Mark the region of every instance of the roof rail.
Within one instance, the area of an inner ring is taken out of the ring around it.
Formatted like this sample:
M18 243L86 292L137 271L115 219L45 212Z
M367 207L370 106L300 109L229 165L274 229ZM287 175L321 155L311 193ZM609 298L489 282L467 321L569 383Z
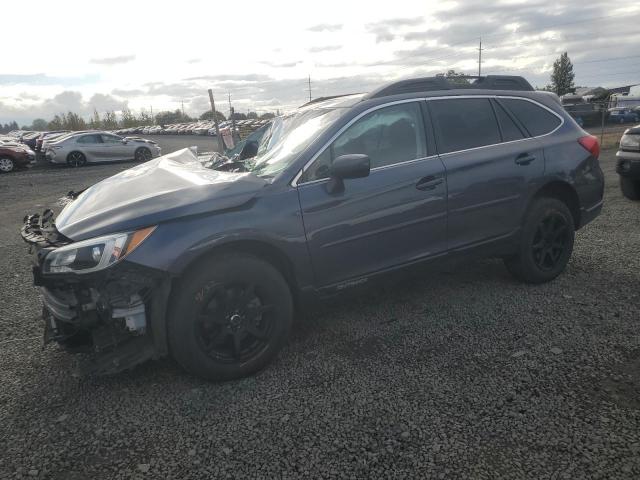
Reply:
M304 104L297 108L300 108L317 103L327 100L343 97L351 95L354 95L354 93L346 93L348 94L343 94L335 95L320 97L315 98Z
M528 81L520 76L498 75L476 76L465 76L446 77L442 75L431 77L425 77L401 80L385 85L370 93L366 97L367 99L384 97L398 94L415 93L441 90L464 89L507 90L528 91L533 91L534 89ZM465 84L459 80L467 80Z

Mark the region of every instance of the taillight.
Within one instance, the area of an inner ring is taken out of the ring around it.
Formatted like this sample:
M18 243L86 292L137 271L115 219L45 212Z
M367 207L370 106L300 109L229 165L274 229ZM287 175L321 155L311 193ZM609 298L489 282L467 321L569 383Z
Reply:
M578 143L590 153L593 157L597 159L600 153L600 148L598 140L595 136L589 135L588 136L584 136L578 139Z

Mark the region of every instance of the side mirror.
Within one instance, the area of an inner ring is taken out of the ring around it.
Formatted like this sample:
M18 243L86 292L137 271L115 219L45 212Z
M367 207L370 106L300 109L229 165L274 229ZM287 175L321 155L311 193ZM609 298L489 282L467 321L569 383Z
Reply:
M343 155L336 158L329 169L329 175L330 179L327 185L329 193L336 193L344 190L344 179L350 179L367 177L370 173L370 158L365 154L349 154Z
M125 138L124 138L121 140L123 144L127 144L128 142L129 141Z

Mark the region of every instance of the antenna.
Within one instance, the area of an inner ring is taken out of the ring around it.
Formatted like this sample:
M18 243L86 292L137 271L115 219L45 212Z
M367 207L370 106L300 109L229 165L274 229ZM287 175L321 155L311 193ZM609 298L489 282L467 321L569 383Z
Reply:
M482 41L480 36L480 38L478 52L479 52L478 63L478 75L480 78L481 74L482 54L482 52L484 49L482 47Z

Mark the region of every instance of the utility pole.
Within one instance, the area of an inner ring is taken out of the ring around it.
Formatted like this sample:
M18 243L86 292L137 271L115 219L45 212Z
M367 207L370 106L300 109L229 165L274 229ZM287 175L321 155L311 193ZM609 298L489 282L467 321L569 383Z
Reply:
M181 103L182 107L182 111L183 121L185 116L184 109L184 102L182 99Z
M153 114L153 107L151 104L150 108L152 123L153 124L155 125L155 120Z
M309 102L313 101L312 100L311 89L311 84L310 75L309 73L308 80L308 84L309 98Z
M482 41L480 37L478 52L479 52L478 63L478 76L481 76L481 72L482 56L482 52L483 50L482 45Z
M224 145L223 140L220 134L218 123L215 106L214 98L211 89L208 89L208 92L212 111L216 134L218 145L219 153L224 155Z

